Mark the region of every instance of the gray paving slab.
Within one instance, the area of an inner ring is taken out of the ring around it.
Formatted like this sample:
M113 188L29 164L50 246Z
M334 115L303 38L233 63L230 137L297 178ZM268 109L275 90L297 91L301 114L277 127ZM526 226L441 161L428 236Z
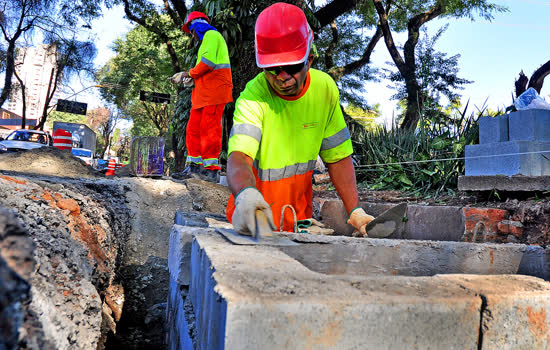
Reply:
M511 176L498 175L494 176L459 176L458 181L458 189L461 191L489 191L493 190L504 191L545 191L550 190L550 176Z

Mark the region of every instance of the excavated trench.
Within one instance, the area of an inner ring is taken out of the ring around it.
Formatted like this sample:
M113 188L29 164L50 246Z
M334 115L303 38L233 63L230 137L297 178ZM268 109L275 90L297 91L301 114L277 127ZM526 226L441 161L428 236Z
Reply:
M108 179L88 171L82 163L65 154L39 154L40 161L36 162L37 155L28 153L27 159L0 157L0 311L0 348L83 349L165 349L165 318L169 276L167 266L169 233L177 210L194 210L221 213L229 195L224 187L214 187L201 181L178 181L127 177ZM13 164L31 168L33 174L17 172L19 168ZM57 174L64 173L72 177L59 177L52 173L52 167L57 167Z

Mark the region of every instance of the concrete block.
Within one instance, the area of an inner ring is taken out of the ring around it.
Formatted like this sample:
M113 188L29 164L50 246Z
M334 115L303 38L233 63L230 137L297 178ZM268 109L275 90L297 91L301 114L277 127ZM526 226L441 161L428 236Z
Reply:
M197 232L201 228L183 226L177 225L173 225L170 235L168 258L168 266L170 274L170 278L174 280L177 284L188 286L190 282L190 265L189 267L191 252L191 246L193 238L193 233Z
M433 207L414 205L408 205L407 220L402 238L406 239L423 240L452 241L461 241L464 234L464 219L462 213L461 208L457 207Z
M535 176L550 175L542 172L549 167L550 157L546 156L550 150L550 142L524 141L510 141L505 142L475 145L467 145L465 151L465 169L466 176L501 175L511 176L516 175ZM548 159L543 156L543 153L535 153L538 152L545 152L544 154ZM517 154L519 153L530 153L528 154Z
M390 238L429 240L460 241L464 233L464 222L461 210L457 207L430 207L415 205L408 205L407 220L402 230L395 233ZM327 200L322 203L321 212L322 221L340 235L350 236L354 230L352 226L346 223L348 216L342 202L338 200ZM385 203L376 203L360 202L361 206L367 213L376 217L386 210L397 204ZM442 221L446 223L441 226Z
M334 230L339 235L351 236L354 230L352 225L347 224L348 214L341 200L326 200L321 204L320 215L323 223ZM361 202L360 204L366 213L376 217L386 210L392 207L392 204L385 204Z
M167 313L166 317L167 321L167 331L166 338L167 348L170 350L184 350L193 349L193 341L189 334L189 327L184 306L184 296L181 294L180 285L172 279L170 279L169 291L167 305Z
M503 142L509 141L509 124L508 115L502 115L497 117L485 116L478 118L479 128L479 143L482 144L490 143Z
M481 301L478 297L467 293L456 284L442 284L428 278L403 277L398 281L393 276L362 278L353 276L348 282L340 276L322 276L306 268L277 249L245 246L235 249L218 236L201 234L193 245L193 278L192 282L193 304L197 313L196 326L200 341L199 348L210 349L379 349L433 348L435 343L440 349L476 349Z
M509 115L509 137L510 141L539 141L550 142L550 110L538 109L528 110L514 112Z
M520 245L475 244L456 242L413 241L288 234L293 240L308 242L296 247L233 246L210 228L196 233L192 246L190 296L195 314L196 348L206 349L481 349L509 348L542 349L548 346L548 320L545 316L550 304L550 284L534 277L503 275L509 273L524 273L536 266L542 270L531 271L547 278L546 253L543 248ZM452 273L481 274L482 276L456 275L433 275Z
M461 275L440 276L460 284L463 288L481 296L484 301L481 314L481 322L479 342L479 349L496 350L531 349L550 349L550 320L547 316L550 312L550 292L549 283L532 277L524 276L483 276Z

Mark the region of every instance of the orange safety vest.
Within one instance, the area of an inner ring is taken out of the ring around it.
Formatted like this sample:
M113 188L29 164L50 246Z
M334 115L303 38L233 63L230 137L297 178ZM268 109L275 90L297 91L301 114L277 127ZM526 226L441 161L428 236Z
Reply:
M192 109L198 109L206 106L227 103L232 101L232 81L230 63L228 51L226 43L221 34L215 30L209 30L205 34L199 48L197 61L195 67L189 70L189 74L194 80L195 86L192 93Z

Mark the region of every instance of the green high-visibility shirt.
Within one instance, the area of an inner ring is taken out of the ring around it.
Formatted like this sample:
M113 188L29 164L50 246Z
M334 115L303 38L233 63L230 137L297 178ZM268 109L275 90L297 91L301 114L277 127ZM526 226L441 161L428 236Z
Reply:
M228 153L239 151L248 155L254 160L254 173L257 179L257 186L268 203L276 203L272 206L275 222L278 226L279 210L285 204L293 204L300 220L311 217L312 187L311 175L318 155L327 163L333 163L350 156L353 152L350 135L344 120L339 101L339 91L333 79L327 74L318 70L309 69L305 90L298 99L278 96L271 88L263 72L250 81L236 102L232 129L229 140ZM232 214L232 203L229 203L227 213L229 219Z

